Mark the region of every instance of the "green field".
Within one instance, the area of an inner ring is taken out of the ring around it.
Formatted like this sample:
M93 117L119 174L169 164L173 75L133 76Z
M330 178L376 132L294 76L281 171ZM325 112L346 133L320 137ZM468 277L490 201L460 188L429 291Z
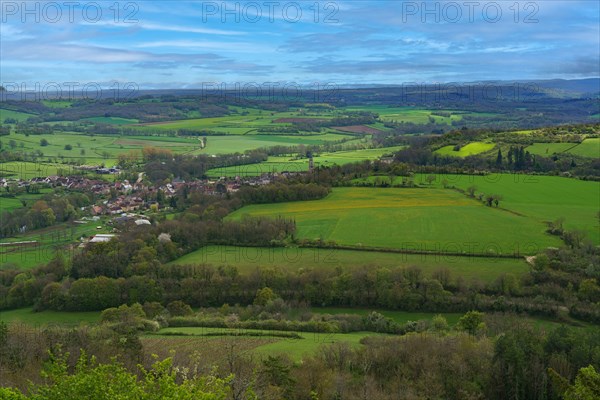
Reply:
M289 332L247 329L210 328L195 327L183 327L179 328L166 328L161 330L156 334L143 336L142 340L144 347L162 351L166 353L172 350L181 356L186 356L197 352L206 357L223 356L218 352L233 345L241 351L260 356L279 354L284 354L297 361L314 354L324 345L336 343L346 343L353 347L361 347L361 340L370 336L383 336L394 337L391 335L369 332L337 333L316 333L296 332L301 338L285 338L273 336L279 334L288 334ZM379 311L384 315L401 324L411 321L431 320L437 313L416 313L396 311ZM333 308L312 308L312 313L343 314L351 314L366 315L373 310L359 309ZM561 325L555 322L536 318L524 317L540 329L551 330ZM450 326L454 326L462 315L457 313L442 314L446 318ZM260 335L262 336L248 336L248 334Z
M529 135L534 132L536 131L532 130L520 130L518 131L514 131L510 132L513 134L522 135Z
M532 154L547 157L551 156L551 155L565 152L573 148L578 145L575 143L535 143L532 145L527 147L526 150Z
M565 228L570 230L579 229L587 232L589 238L598 243L600 242L600 231L597 213L600 209L598 198L600 194L600 183L560 177L516 174L492 174L484 176L441 174L434 175L436 179L431 186L426 180L427 174L417 174L414 178L418 186L441 188L444 181L449 186L454 186L464 190L471 186L476 186L476 193L499 194L503 196L500 207L532 219L542 224L549 221L553 221L560 217L565 217ZM371 176L365 179L357 179L356 183L373 182L378 178L389 180L388 176L382 177ZM402 183L402 177L396 177L393 183L398 185Z
M23 203L24 201L28 207L34 202L43 196L45 194L53 191L50 189L42 189L39 194L31 194L25 193L21 194L14 198L0 197L0 213L7 211L12 211L23 207Z
M379 114L381 120L419 124L425 124L429 122L429 117L433 118L436 123L440 123L449 124L453 121L458 121L462 119L462 115L465 112L444 110L436 110L439 111L444 111L452 113L450 117L432 115L432 110L409 107L391 107L383 105L367 105L369 106L351 107L344 108L347 111L368 111Z
M55 175L71 175L75 173L75 169L71 166L62 164L41 162L37 163L29 162L14 161L12 162L0 163L0 176L5 177L25 179L30 179L36 177L43 177Z
M352 332L354 333L336 334L301 333L301 339L288 339L278 340L272 343L260 346L255 349L256 354L266 356L277 354L284 354L288 356L293 360L301 361L303 357L316 354L322 346L337 343L346 343L353 347L357 347L361 346L361 340L370 336L391 336L382 334L367 332Z
M41 161L63 163L74 161L80 164L94 165L103 164L112 166L116 164L118 155L132 151L140 150L145 147L159 147L168 149L177 154L224 154L237 152L242 153L247 150L276 146L315 145L347 139L346 135L331 133L326 133L315 135L282 136L276 135L245 135L211 136L207 138L207 148L201 149L199 138L189 137L167 136L142 136L90 135L78 133L61 132L56 134L34 135L27 136L13 133L2 138L3 144L7 145L12 142L15 150L30 153L41 152L37 159ZM46 140L48 144L42 147L41 140ZM67 144L71 146L71 150L66 149Z
M287 112L272 112L267 110L263 110L250 108L230 107L234 112L229 115L221 117L195 118L163 122L139 124L138 129L150 128L160 130L178 130L182 129L197 130L209 130L231 134L236 134L241 135L255 133L257 129L265 127L271 128L278 126L283 127L290 126L290 123L275 123L275 121L281 118L318 118L322 119L331 118L332 114L323 114L307 115L303 113L291 111Z
M21 201L17 198L0 198L0 213L7 211L12 211L14 210L22 207L22 205Z
M168 328L162 329L155 335L147 335L144 340L163 339L163 346L169 347L181 340L189 345L189 349L202 347L220 342L220 338L228 338L235 341L240 346L254 344L250 350L258 356L264 355L285 354L294 360L299 361L305 356L315 354L321 346L336 343L345 342L354 347L360 346L360 340L368 336L391 336L369 332L339 333L317 333L297 332L300 338L284 338L270 335L281 333L286 334L290 332L269 331L265 330L190 327ZM257 334L265 336L238 336L244 334ZM172 334L181 334L185 337L179 337ZM189 350L180 348L180 352ZM223 336L213 336L217 334Z
M14 119L15 119L20 122L25 121L29 118L36 116L33 114L19 112L11 110L5 109L0 108L0 125L4 124L4 122L7 118Z
M565 217L565 229L579 229L585 231L590 239L596 243L600 243L600 230L598 214L600 207L598 199L600 194L600 182L595 182L552 176L538 176L515 174L492 174L485 176L453 175L436 175L435 185L441 186L442 181L446 180L448 184L464 189L473 185L477 187L477 192L490 193L497 193L504 196L500 206L541 223L548 221L553 221L560 217ZM428 186L425 181L426 175L416 175L416 182Z
M455 151L453 145L442 147L434 152L442 155L454 156L463 158L472 155L480 154L492 150L496 145L493 143L477 142L473 142L461 147L459 151Z
M584 157L596 158L600 158L600 138L588 138L590 139L585 139L582 143L574 147L567 152L573 154Z
M62 100L42 100L42 102L46 107L55 108L70 108L73 103L72 101Z
M324 200L247 206L231 214L228 219L241 219L244 215L294 218L297 225L297 236L301 238L331 240L344 245L400 249L417 247L427 251L498 254L523 254L534 253L536 249L559 245L560 241L544 232L546 227L543 223L500 209L488 207L457 192L437 189L382 189L360 188L334 188L332 193Z
M535 143L525 149L532 154L539 155L548 157L554 154L565 153L571 154L583 157L596 158L600 158L600 138L589 138L580 143Z
M44 161L50 160L58 162L69 162L73 160L83 164L92 165L104 164L112 166L116 163L118 155L151 146L156 147L166 148L176 153L187 153L200 149L199 140L192 138L157 136L114 136L88 135L77 133L61 133L56 134L38 135L27 136L19 134L12 134L3 138L6 143L12 140L16 143L16 150L28 152L40 151L43 155L38 158ZM45 146L40 145L42 138L49 143ZM64 148L68 145L72 146L71 151ZM72 171L73 167L64 166ZM48 176L46 175L33 175L37 176Z
M218 168L207 171L207 175L214 177L218 177L225 176L229 177L236 176L258 176L264 173L286 172L303 172L308 170L308 158L298 159L279 156L272 156L266 161L261 163L230 167ZM324 153L314 156L314 163L315 167L324 167L336 165L341 165L369 160L376 160L387 154L391 154L403 148L403 146L394 146L396 147L343 151L332 153Z
M139 123L139 120L135 119L130 119L115 117L94 117L90 118L86 118L81 121L87 121L106 124L119 125L123 125L134 124Z
M245 135L211 136L207 137L207 145L205 149L194 151L194 154L213 154L242 153L247 150L277 146L314 145L318 145L330 141L339 141L348 137L343 135L329 133L321 135L294 136L276 135Z
M183 256L169 264L177 264L210 264L215 266L228 265L236 266L242 274L252 273L260 268L279 268L290 271L315 270L334 270L340 268L348 271L358 269L376 267L394 269L413 267L419 267L425 275L429 275L443 268L450 270L452 278L461 277L468 280L476 279L485 282L492 282L505 273L510 273L516 276L524 275L530 269L524 260L501 258L460 257L456 256L438 255L405 254L350 250L309 248L267 248L220 246L209 246Z
M66 223L34 231L9 238L0 240L0 267L7 267L21 269L30 269L46 263L56 256L57 251L60 251L65 257L69 258L73 252L67 248L70 245L79 243L79 239L83 236L91 236L98 233L109 233L110 229L106 227L102 221L88 221L82 224L72 223ZM11 243L18 243L21 242L32 242L20 245ZM97 229L97 226L102 226L102 229Z
M9 322L18 322L33 325L60 324L77 325L81 323L94 323L99 321L100 317L100 312L72 312L50 311L35 312L30 308L23 308L14 310L0 311L0 321Z

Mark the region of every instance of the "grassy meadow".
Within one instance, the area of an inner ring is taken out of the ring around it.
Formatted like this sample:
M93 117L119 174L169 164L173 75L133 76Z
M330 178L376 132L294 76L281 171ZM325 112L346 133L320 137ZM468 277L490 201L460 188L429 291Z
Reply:
M35 117L35 114L26 113L0 108L0 125L4 124L5 119L14 119L18 121L19 122L26 121L28 118Z
M420 124L425 124L429 123L431 117L436 123L451 124L450 122L462 120L464 114L469 114L462 111L436 110L439 111L444 111L452 114L448 117L442 116L432 114L433 110L411 107L395 107L383 105L365 105L367 106L353 107L347 107L343 110L350 111L366 111L378 113L381 119L385 121L390 121Z
M126 125L139 123L139 119L131 119L115 117L93 117L89 118L86 118L81 121L87 121L106 124L117 125Z
M82 323L97 323L100 319L100 312L75 312L53 311L48 310L39 312L34 312L32 308L23 308L14 310L0 311L0 321L6 322L21 323L32 325L44 325L53 324L78 325Z
M158 130L178 130L182 129L199 130L208 130L230 134L234 134L243 135L255 133L259 128L288 127L292 124L285 122L275 122L283 118L314 118L325 119L332 118L333 114L320 112L313 114L302 111L294 111L276 112L251 108L233 107L229 107L233 112L229 115L220 117L196 118L162 122L137 124L137 127L142 130L149 127Z
M600 207L598 200L600 192L600 182L585 181L562 177L513 174L491 174L486 176L454 175L437 175L433 186L440 187L445 179L449 184L464 189L474 185L478 192L499 194L503 196L500 207L510 210L538 223L543 224L547 221L553 221L561 217L565 218L565 228L572 230L577 229L585 231L590 239L596 243L600 243L600 230L598 214ZM425 181L426 175L416 175L416 182L428 186Z
M55 257L57 252L60 252L69 259L71 255L70 245L77 244L82 236L90 236L100 233L109 233L110 229L105 226L103 221L88 221L82 224L72 223L66 223L18 235L19 236L3 239L0 245L0 267L9 267L19 269L30 269L46 263ZM19 244L19 242L32 242L26 243ZM97 230L97 226L103 227Z
M221 246L209 246L185 255L169 264L191 265L208 264L216 266L227 265L236 266L241 274L247 274L262 268L280 269L293 271L316 270L334 270L340 268L347 270L370 268L374 266L392 269L398 269L410 267L419 267L425 275L430 275L441 269L449 269L452 278L462 277L468 281L477 280L488 283L492 282L505 273L510 273L516 276L520 276L526 273L529 268L525 260L505 258L479 257L466 257L442 255L408 254L351 250L308 248L268 248Z
M229 167L211 169L206 174L213 177L252 176L258 176L264 173L283 172L302 172L307 171L309 162L307 158L298 159L282 156L270 156L267 161L260 163ZM313 157L315 167L324 167L365 161L378 159L385 155L395 152L403 148L403 146L393 146L395 147L342 151L331 153L322 153Z
M527 147L526 150L532 154L547 157L552 156L553 154L564 153L578 145L574 143L535 143L532 145Z
M462 158L472 155L475 155L487 152L495 148L497 146L493 143L477 142L473 142L461 147L459 151L455 151L453 145L443 147L435 151L435 153L442 155L461 157Z
M548 157L554 154L565 153L583 157L594 158L600 158L600 138L589 138L580 143L535 143L525 149L532 154Z
M180 328L169 328L161 329L156 335L148 335L143 338L144 345L156 345L156 342L160 342L164 349L172 348L183 352L183 354L191 354L192 347L200 350L204 346L213 347L218 343L229 342L241 347L247 347L248 351L259 357L277 354L286 354L295 361L301 361L303 357L313 355L324 345L343 342L355 347L360 346L361 339L370 336L392 336L370 332L336 333L321 333L295 332L300 337L296 338L277 337L278 334L287 334L291 332L284 332L264 330L192 327L182 327ZM182 346L185 342L186 346Z
M39 193L35 194L23 193L13 198L7 197L0 197L0 213L7 211L12 211L24 207L24 202L26 206L30 206L36 201L46 194L53 191L50 189L41 189Z
M38 163L0 163L0 175L26 179L39 176L55 175L61 167L67 173L72 173L72 167L64 165L73 161L79 164L95 165L102 164L111 166L116 164L119 155L135 151L140 152L145 147L158 147L167 149L176 154L225 154L276 146L317 145L347 139L349 136L333 133L325 133L317 135L238 135L208 136L206 148L202 148L199 139L194 137L166 136L147 136L87 135L79 133L60 132L62 133L39 135L26 135L12 133L1 138L5 147L11 146L14 150L29 153L37 153ZM42 146L42 140L48 143Z
M305 357L314 355L325 345L336 343L346 343L352 347L360 347L363 339L367 337L378 336L392 337L393 335L370 332L332 333L318 333L296 332L299 338L281 338L277 334L289 334L289 332L270 331L265 330L193 327L164 328L155 334L143 336L142 342L146 351L159 354L174 351L176 357L186 357L193 356L202 359L223 359L226 352L231 349L261 358L269 355L280 354L285 354L295 361L300 361ZM411 321L431 320L437 313L414 313L408 312L379 310L382 314L401 324ZM312 313L343 314L351 314L366 315L373 310L361 309L331 308L312 308ZM550 330L559 327L559 323L546 320L524 317L540 329ZM440 314L445 317L451 327L455 326L462 314L454 313Z
M247 206L231 214L228 218L237 220L245 215L294 218L297 225L298 238L329 240L345 245L399 249L416 248L429 251L499 254L509 255L534 253L536 249L560 245L560 240L545 233L545 224L501 209L488 207L455 191L436 189L382 189L360 188L334 188L331 194L325 199L315 201L297 202Z
M584 157L596 158L600 158L600 138L587 138L580 144L570 149L568 153Z
M30 179L36 177L43 177L57 175L73 175L78 173L73 166L58 163L38 162L13 161L11 162L0 163L0 176L18 179Z

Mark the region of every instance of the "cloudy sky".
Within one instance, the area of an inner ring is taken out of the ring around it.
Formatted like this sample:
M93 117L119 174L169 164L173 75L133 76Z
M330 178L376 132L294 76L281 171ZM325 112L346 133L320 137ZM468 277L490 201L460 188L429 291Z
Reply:
M399 84L409 82L462 82L466 81L597 77L600 73L600 2L596 1L466 1L373 1L351 0L295 2L260 0L254 2L216 1L115 1L77 2L15 1L1 0L0 83L95 82L108 86L112 82L134 82L144 88L196 88L207 82L294 82L298 83L327 82L339 84Z

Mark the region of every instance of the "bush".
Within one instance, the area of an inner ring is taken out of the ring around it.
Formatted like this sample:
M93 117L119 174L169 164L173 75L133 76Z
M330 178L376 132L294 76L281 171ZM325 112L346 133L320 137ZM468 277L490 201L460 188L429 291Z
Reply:
M170 315L174 317L177 316L188 316L194 313L191 307L187 304L181 301L177 300L172 302L167 305L167 310L169 311Z

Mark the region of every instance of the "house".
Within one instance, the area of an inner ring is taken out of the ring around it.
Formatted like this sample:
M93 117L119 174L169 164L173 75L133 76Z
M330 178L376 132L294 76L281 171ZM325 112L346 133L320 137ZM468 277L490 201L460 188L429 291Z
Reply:
M98 205L95 205L91 207L91 214L95 216L98 215L100 215L104 213L104 209L103 207Z

